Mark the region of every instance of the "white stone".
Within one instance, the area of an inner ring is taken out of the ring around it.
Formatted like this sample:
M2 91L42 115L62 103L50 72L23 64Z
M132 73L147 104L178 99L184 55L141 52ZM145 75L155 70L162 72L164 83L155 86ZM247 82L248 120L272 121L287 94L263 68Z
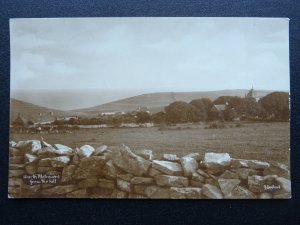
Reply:
M153 160L152 162L152 166L153 168L158 170L166 174L171 175L182 175L183 171L181 165L178 163L166 161L158 160Z
M188 157L183 157L180 159L181 165L182 167L184 172L184 176L189 177L191 177L193 173L195 173L198 168L198 164L196 160L194 158Z
M95 149L94 154L95 155L100 155L106 151L108 147L106 145L103 145L99 146L99 147Z
M73 149L67 146L60 144L54 144L54 148L55 147L57 151L55 151L59 154L68 154L73 153Z
M151 166L151 162L133 153L127 146L123 145L122 145L115 151L114 152L113 159L112 159L115 166L122 169L123 170L136 176L141 176L147 173L150 166Z
M77 151L78 154L82 157L90 157L93 153L95 150L92 146L88 145L84 145L80 147Z
M162 160L173 161L179 161L180 157L179 159L178 156L175 154L163 154L162 158L164 159Z

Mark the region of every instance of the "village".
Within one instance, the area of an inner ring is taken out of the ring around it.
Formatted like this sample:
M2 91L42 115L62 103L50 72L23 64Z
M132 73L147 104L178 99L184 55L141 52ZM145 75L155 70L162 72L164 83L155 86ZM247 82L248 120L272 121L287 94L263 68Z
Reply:
M287 121L289 117L289 98L288 93L282 92L274 92L265 96L258 96L252 87L244 97L230 96L221 96L213 101L207 98L195 99L188 103L181 101L176 101L165 107L163 111L157 112L152 112L148 107L142 106L137 107L134 111L107 111L99 112L97 116L89 117L82 117L75 114L70 116L57 116L52 111L39 113L36 121L27 120L19 113L16 119L10 124L11 132L20 133L69 133L75 130L82 129L115 128L128 128L149 127L189 123L195 123L230 122L253 121L257 122L262 121Z

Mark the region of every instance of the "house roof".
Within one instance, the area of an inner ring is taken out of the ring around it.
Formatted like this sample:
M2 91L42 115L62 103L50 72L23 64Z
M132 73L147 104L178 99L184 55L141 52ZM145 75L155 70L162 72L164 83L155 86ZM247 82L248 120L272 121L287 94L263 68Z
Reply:
M222 104L218 105L214 105L215 108L219 111L224 111L226 109L226 105L225 104Z

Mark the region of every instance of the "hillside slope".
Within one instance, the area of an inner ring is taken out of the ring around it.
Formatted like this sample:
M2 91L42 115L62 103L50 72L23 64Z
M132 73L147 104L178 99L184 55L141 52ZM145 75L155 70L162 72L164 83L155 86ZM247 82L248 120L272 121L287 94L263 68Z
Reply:
M112 111L116 112L123 111L130 111L134 110L139 107L148 107L150 111L155 112L162 110L166 106L175 101L184 101L189 102L194 99L204 98L208 98L214 100L219 97L227 95L230 96L238 96L243 97L250 90L240 89L235 90L226 90L216 91L194 92L175 92L155 93L145 94L123 99L116 101L100 105L93 107L75 110L73 112L85 112L91 114L108 111ZM263 97L272 91L255 91L257 96Z

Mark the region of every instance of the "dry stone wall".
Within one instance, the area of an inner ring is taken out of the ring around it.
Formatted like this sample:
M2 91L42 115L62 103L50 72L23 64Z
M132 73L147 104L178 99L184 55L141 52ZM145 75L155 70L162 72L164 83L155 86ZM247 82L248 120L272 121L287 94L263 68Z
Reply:
M67 146L60 144L51 145L42 140L27 140L29 141L10 142L9 155L9 176L8 193L11 198L130 198L143 199L147 198L178 199L249 199L291 198L291 192L290 173L287 166L278 163L274 164L262 161L238 159L231 158L229 154L208 152L202 157L197 153L191 153L183 157L179 157L174 154L163 154L159 159L155 159L152 150L132 150L124 145L114 147L100 146L96 149L88 144L79 148L73 149Z

